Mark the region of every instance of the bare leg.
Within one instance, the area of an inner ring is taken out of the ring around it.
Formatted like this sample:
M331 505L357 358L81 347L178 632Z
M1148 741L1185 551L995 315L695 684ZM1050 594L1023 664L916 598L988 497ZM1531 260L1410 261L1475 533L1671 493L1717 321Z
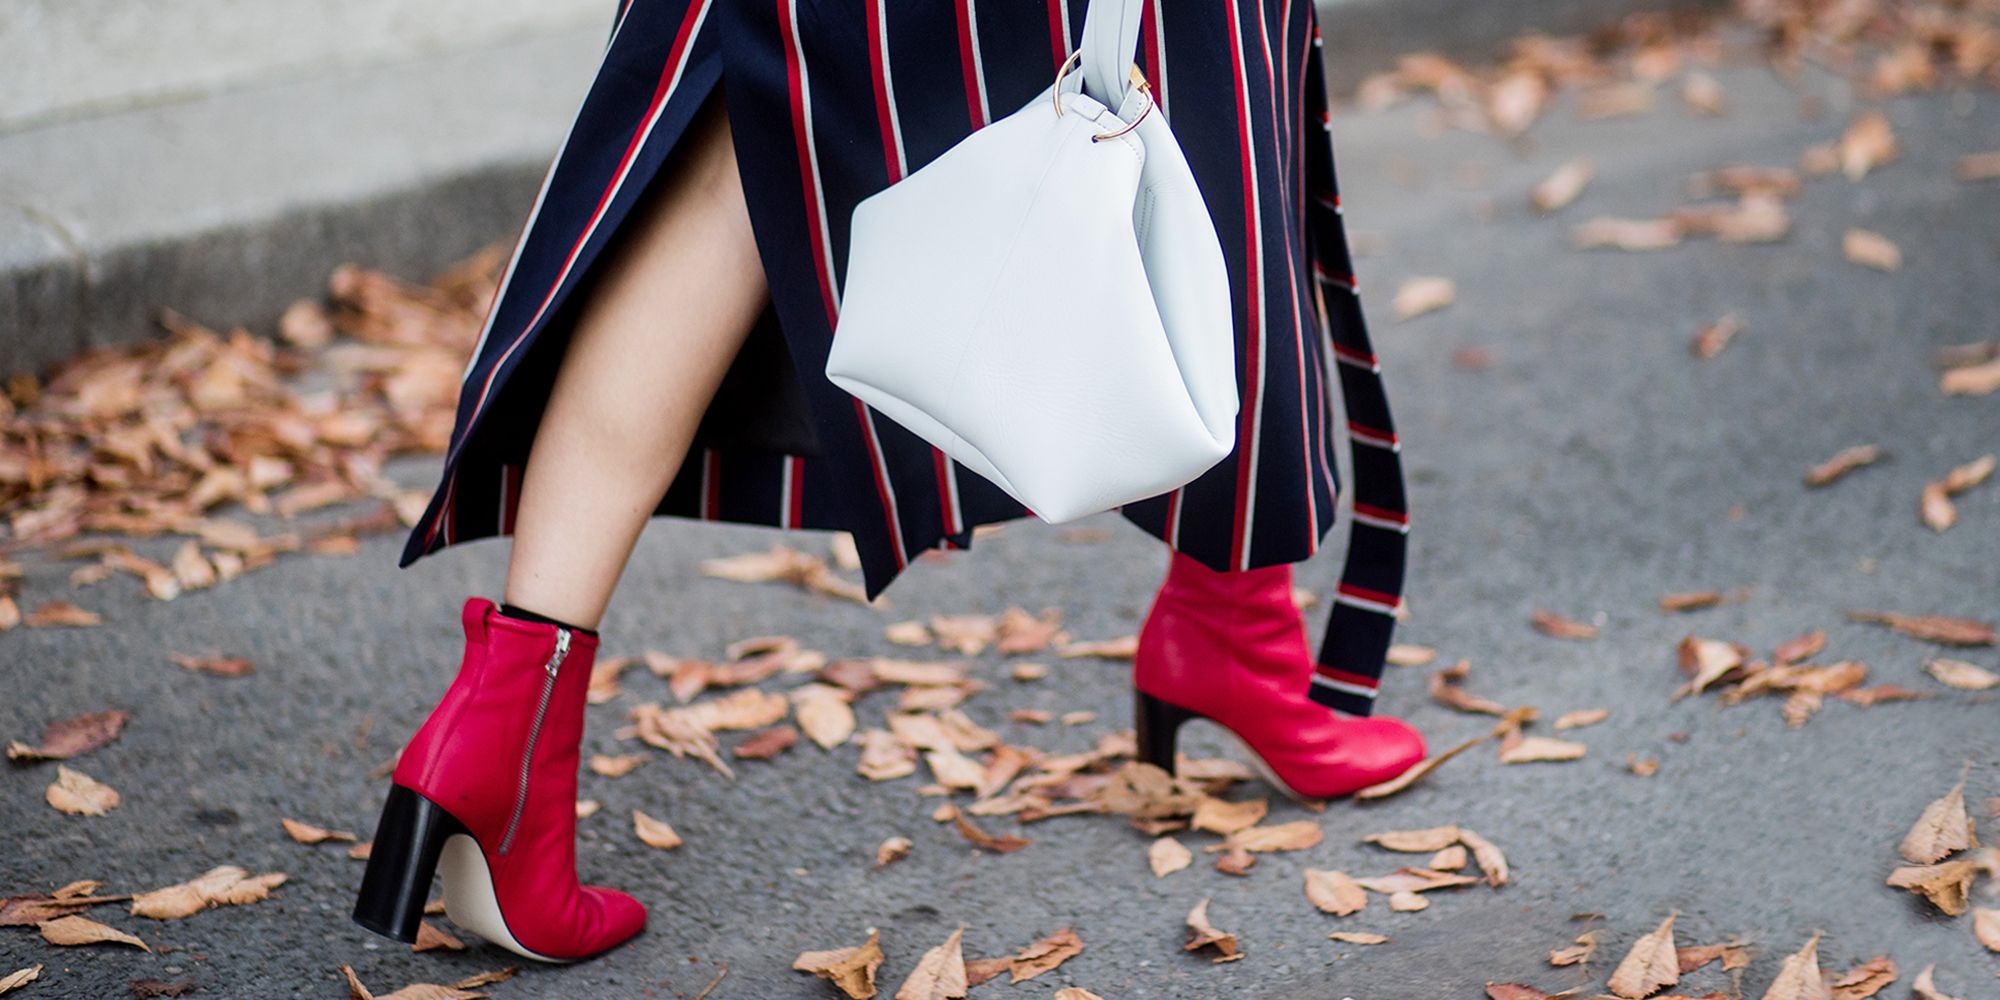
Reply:
M582 307L526 465L506 586L506 601L585 628L596 627L642 529L684 460L701 417L769 295L753 237L720 93L691 124L647 199L620 233Z

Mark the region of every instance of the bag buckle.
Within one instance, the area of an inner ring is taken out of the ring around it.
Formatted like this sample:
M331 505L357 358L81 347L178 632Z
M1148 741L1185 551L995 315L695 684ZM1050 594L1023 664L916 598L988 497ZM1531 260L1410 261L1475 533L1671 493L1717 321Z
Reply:
M1150 84L1135 64L1130 68L1129 79L1146 95L1147 101L1140 114L1122 128L1110 132L1094 134L1090 139L1093 143L1122 136L1137 127L1151 111L1156 103L1150 89ZM1060 117L1063 112L1060 99L1063 80L1080 61L1083 53L1079 48L1072 52L1058 69L1052 93L1052 99L1056 115Z

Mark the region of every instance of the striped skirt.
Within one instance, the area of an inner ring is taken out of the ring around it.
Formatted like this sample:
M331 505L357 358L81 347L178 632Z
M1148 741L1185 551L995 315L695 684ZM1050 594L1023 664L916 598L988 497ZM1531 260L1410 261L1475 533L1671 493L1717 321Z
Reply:
M402 564L457 542L511 532L522 469L566 342L582 285L706 98L723 91L770 300L702 423L689 459L660 504L658 514L853 533L870 595L883 590L913 557L934 546L968 547L973 526L1024 516L1019 502L830 383L823 369L839 311L851 211L858 202L935 158L973 130L1020 107L1046 87L1080 39L1086 0L624 0L597 73L529 213L466 374L440 488L407 542ZM1181 145L1215 222L1233 287L1241 407L1236 452L1187 487L1121 508L1125 519L1214 569L1244 569L1305 560L1336 521L1336 440L1345 426L1355 491L1347 557L1313 693L1325 703L1356 714L1368 712L1402 591L1407 516L1396 435L1356 296L1329 139L1316 17L1310 0L1150 0L1136 58Z

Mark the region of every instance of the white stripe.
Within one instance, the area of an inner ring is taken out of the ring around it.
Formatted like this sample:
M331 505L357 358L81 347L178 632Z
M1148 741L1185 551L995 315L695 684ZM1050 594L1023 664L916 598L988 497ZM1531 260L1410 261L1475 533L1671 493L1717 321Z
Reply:
M1249 102L1248 64L1242 46L1242 25L1238 0L1231 0L1230 13L1235 20L1236 58L1243 69L1243 85L1238 96L1246 136L1243 140L1250 150L1248 183L1251 196L1251 218L1257 277L1253 309L1257 318L1257 386L1251 409L1251 440L1244 459L1249 463L1248 489L1244 498L1242 556L1238 570L1248 570L1251 556L1260 455L1263 405L1266 388L1267 320L1265 288L1268 279L1264 257L1261 222L1261 193L1258 186L1253 123Z
M792 456L787 456L782 465L779 521L781 526L788 528L792 526L794 512L792 504L794 477L798 459Z
M1394 453L1400 453L1400 442L1388 443L1374 437L1355 432L1350 426L1349 435L1352 440L1358 443L1384 449Z
M1353 515L1355 520L1360 523L1402 534L1407 534L1410 526L1405 522L1392 520L1355 511Z
M1066 56L1070 51L1070 39L1072 35L1068 5L1068 0L1059 0L1058 5L1060 14L1063 38L1063 46Z
M1336 603L1393 616L1397 613L1397 606L1354 596L1336 590L1334 598Z
M965 0L965 8L979 104L981 124L989 123L992 119L983 69L983 54L981 50L975 0Z
M498 493L499 497L499 502L496 520L496 530L504 531L506 526L508 505L508 466L501 464L498 469L500 480Z
M881 52L882 84L885 101L888 107L891 131L895 149L897 178L907 175L907 163L900 126L898 104L894 90L887 30L888 17L885 0L876 0L878 29L878 40Z
M1375 699L1378 695L1377 689L1372 688L1337 680L1315 673L1312 677L1312 684L1327 687L1353 695L1369 699Z

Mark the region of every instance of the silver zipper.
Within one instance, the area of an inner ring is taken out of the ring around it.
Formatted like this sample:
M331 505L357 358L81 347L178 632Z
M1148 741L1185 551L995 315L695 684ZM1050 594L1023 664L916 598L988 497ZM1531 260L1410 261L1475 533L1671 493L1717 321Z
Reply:
M498 850L502 854L507 853L514 839L525 808L534 750L555 686L559 669L568 653L571 641L571 631L565 628L558 628L555 648L545 667L545 678L538 703L528 733L520 764L516 800L511 817Z

